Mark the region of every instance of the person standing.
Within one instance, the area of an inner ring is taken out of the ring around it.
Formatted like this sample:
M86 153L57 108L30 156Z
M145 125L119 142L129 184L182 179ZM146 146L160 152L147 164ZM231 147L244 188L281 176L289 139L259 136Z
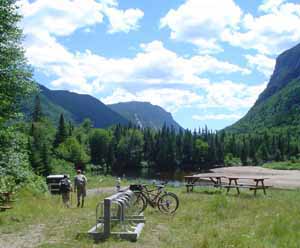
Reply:
M81 199L81 208L83 208L84 204L84 199L86 195L86 188L87 180L86 176L82 174L81 170L77 170L77 175L75 176L74 183L74 187L75 193L77 190L77 207L79 207L80 205L80 201Z
M62 196L62 200L64 205L68 208L70 207L70 194L72 190L72 187L71 182L68 177L69 176L65 175L64 176L59 183L60 192Z
M121 187L121 179L119 176L116 181L116 188L117 192L119 192Z

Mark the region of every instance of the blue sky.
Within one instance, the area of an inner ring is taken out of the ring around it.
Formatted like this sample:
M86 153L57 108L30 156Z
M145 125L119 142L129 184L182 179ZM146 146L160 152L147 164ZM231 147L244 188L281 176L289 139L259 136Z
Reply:
M261 1L225 0L104 0L38 0L34 1L20 0L20 12L24 17L21 25L25 33L24 45L28 61L33 66L35 80L52 89L63 89L92 95L107 104L128 101L147 101L164 108L172 113L176 121L184 127L192 129L207 125L212 129L220 129L233 123L242 117L254 103L258 96L266 86L274 68L276 56L300 41L300 1L268 0Z

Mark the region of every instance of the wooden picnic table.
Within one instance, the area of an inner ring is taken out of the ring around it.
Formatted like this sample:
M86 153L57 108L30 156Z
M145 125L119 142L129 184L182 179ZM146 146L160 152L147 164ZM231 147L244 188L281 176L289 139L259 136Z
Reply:
M12 206L8 205L10 203L14 201L11 198L11 197L13 193L14 192L0 192L0 211L5 211L12 208Z
M205 180L207 180L213 183L207 184L208 185L212 185L215 187L221 187L222 185L222 178L225 176L212 173L202 173L204 174L200 174L187 176L184 177L185 179L187 190L187 192L192 192L195 185L196 186L198 185L195 183ZM203 184L200 186L204 186Z
M263 191L266 196L266 188L270 187L264 184L264 180L268 179L270 178L262 177L250 177L232 176L226 176L226 177L229 181L228 185L223 186L226 188L227 188L227 193L229 192L231 188L236 188L238 194L240 194L240 188L247 188L250 190L254 190L254 195L256 195L258 189L259 190L263 190ZM247 184L240 183L239 179L240 180L245 180L252 181L253 179L254 184L249 183Z
M270 178L262 177L247 177L232 175L228 175L212 173L201 173L203 174L199 174L187 176L184 177L186 182L187 192L192 192L194 187L194 186L198 186L197 183L203 180L208 180L213 183L207 184L212 186L221 188L223 187L227 189L227 193L229 192L231 188L235 188L236 189L238 194L240 194L240 188L247 188L254 191L254 195L256 195L258 189L259 190L263 190L263 191L266 196L266 189L271 186L266 186L264 183L265 180ZM240 183L240 180L247 180L248 182L248 183ZM204 186L203 184L199 184L199 186ZM249 179L252 182L250 183L249 183ZM226 179L228 180L226 183Z

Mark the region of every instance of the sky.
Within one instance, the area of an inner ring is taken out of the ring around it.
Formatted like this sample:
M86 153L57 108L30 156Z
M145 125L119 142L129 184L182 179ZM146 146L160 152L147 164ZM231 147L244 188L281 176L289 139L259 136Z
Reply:
M23 17L21 24L24 34L23 44L28 61L33 67L35 80L51 89L62 89L84 94L89 94L107 104L130 101L145 101L162 107L171 113L176 121L185 128L193 129L206 125L211 129L221 129L232 124L245 115L265 88L274 68L276 57L282 52L300 42L300 1L268 0L136 0L18 0L19 10Z

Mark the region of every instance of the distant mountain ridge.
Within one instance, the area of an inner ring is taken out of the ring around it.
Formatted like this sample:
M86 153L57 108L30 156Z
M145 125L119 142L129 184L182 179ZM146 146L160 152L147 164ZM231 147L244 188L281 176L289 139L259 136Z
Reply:
M41 104L43 113L49 118L55 122L57 122L61 113L65 116L66 119L78 124L82 122L87 118L91 120L94 127L99 128L105 128L117 124L126 125L130 122L120 115L109 108L103 103L99 100L89 95L75 93L64 90L51 90L46 87L42 85L39 85L40 91L39 95L41 100ZM29 116L32 111L34 103L33 98L30 101L26 103L23 109L26 115Z
M173 118L171 114L159 106L153 105L148 102L142 102L132 101L130 102L125 102L108 105L112 110L118 113L140 127L143 128L149 127L155 129L161 129L164 124L169 127L173 126L176 130L183 129Z
M80 124L83 120L87 118L91 120L95 128L105 128L117 124L126 125L130 122L140 127L150 127L156 129L161 129L165 123L169 127L173 126L176 130L183 129L173 118L171 114L160 107L151 104L147 102L131 102L106 105L99 100L89 95L75 93L64 90L51 90L42 85L39 85L40 90L39 94L43 113L54 122L57 123L59 119L60 114L64 114L65 118L75 123ZM34 104L34 97L24 104L23 111L28 119L32 112Z
M254 105L244 117L231 126L224 130L235 132L246 132L257 131L265 129L274 128L300 127L300 43L294 47L280 54L276 60L276 64L275 69L271 77L266 89L262 92Z

